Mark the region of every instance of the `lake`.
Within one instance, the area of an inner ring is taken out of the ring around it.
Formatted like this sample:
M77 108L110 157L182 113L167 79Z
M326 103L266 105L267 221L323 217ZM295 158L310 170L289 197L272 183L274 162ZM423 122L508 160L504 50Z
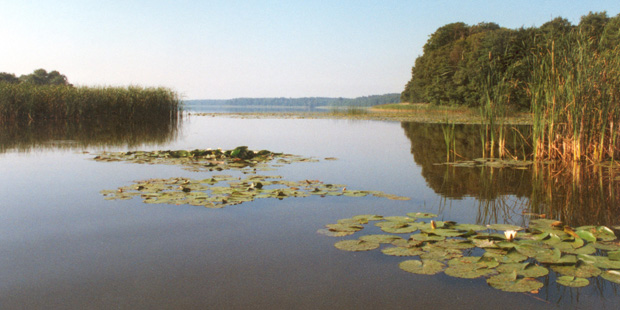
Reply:
M546 285L536 293L508 293L489 287L484 278L464 279L444 275L419 275L403 271L398 266L407 257L386 256L378 250L363 252L342 251L333 246L336 241L357 238L357 234L345 237L330 237L316 232L327 224L364 213L399 217L411 212L436 213L438 221L455 221L459 223L526 225L534 213L564 220L571 225L618 225L617 182L602 173L592 175L580 170L580 182L561 183L552 172L529 169L462 168L435 164L445 162L445 146L439 125L358 120L313 119L246 119L230 117L190 116L166 129L136 126L107 131L99 129L97 135L71 128L12 129L0 135L0 190L2 209L0 216L0 308L5 309L448 309L555 309L580 308L617 309L620 305L619 286L601 278L592 278L589 285L580 289L557 285L555 272L538 279ZM264 149L315 158L319 162L302 162L285 165L263 174L282 176L286 180L318 180L359 190L374 190L411 198L407 200L392 200L380 197L315 196L283 199L260 199L215 210L191 205L145 204L139 197L129 200L107 200L99 191L116 189L141 179L183 177L201 180L220 173L243 177L240 171L191 172L178 165L153 165L92 160L99 151L156 150L231 149L242 145L254 150ZM459 128L457 152L463 156L480 147L466 128ZM379 233L379 228L371 224L365 227L362 234Z

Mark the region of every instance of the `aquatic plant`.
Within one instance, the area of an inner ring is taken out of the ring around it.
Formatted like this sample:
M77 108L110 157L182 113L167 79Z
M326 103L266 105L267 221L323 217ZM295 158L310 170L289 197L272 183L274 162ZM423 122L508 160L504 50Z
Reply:
M26 83L17 84L0 82L0 120L4 122L28 122L48 120L89 121L105 118L112 118L120 120L140 120L157 122L161 120L179 117L180 100L177 93L167 88L146 88L134 86L126 87L74 87L70 85L38 85Z
M266 150L257 151L249 150L247 146L240 146L232 150L211 149L151 151L153 152L137 151L111 153L105 152L93 157L97 161L108 162L123 161L132 163L180 165L193 172L235 170L252 175L243 179L229 175L214 175L208 178L199 180L178 177L137 181L133 184L121 187L115 190L105 190L100 192L109 200L124 200L140 197L146 203L204 206L210 208L219 208L251 201L261 198L270 198L283 199L288 197L333 196L363 197L369 195L397 200L406 200L410 198L388 194L378 191L348 190L346 185L325 183L318 180L288 181L279 176L257 175L258 171L274 170L274 167L297 162L315 162L319 160L289 154L277 153ZM326 158L326 160L337 160L334 158Z
M246 173L256 173L256 171L264 171L273 170L273 166L288 164L295 162L315 162L319 160L290 154L276 153L266 150L254 151L256 150L249 150L247 146L240 146L232 150L210 149L180 150L135 151L121 152L103 152L96 155L92 160L109 162L120 161L143 164L158 164L181 165L187 170L196 172L205 171L240 170ZM271 166L268 164L275 161Z
M550 270L557 274L556 284L572 287L580 287L589 285L588 278L599 277L611 282L620 284L620 245L613 230L603 226L583 226L575 228L565 225L560 221L549 219L539 219L531 220L528 228L504 224L494 224L485 226L472 224L461 224L451 221L425 221L437 215L425 213L407 213L407 216L398 216L362 215L339 220L337 224L329 224L323 229L319 229L318 233L330 236L339 237L351 235L360 231L371 222L388 234L377 234L361 236L357 239L342 240L335 243L336 248L347 251L368 251L380 248L384 255L417 258L404 260L398 266L405 271L416 274L431 275L443 272L449 276L469 279L483 277L490 287L509 292L527 292L536 291L545 285L538 278L548 275ZM397 234L411 234L407 237L402 237Z

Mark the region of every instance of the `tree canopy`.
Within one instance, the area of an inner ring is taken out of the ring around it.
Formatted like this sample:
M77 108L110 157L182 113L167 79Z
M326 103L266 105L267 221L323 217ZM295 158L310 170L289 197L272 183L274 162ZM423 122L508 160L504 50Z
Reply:
M526 109L530 105L527 85L533 64L542 50L551 50L553 43L558 41L578 43L586 40L596 53L601 54L617 51L620 43L620 15L610 18L606 12L590 13L582 17L578 25L573 25L566 19L558 17L538 27L513 29L504 28L494 23L480 23L472 26L461 23L452 23L441 27L431 34L423 49L423 54L417 58L411 72L411 78L401 95L401 102L421 102L439 105L463 105L473 107L482 105L488 98L488 93L501 87L505 97L504 104L519 109ZM570 48L570 44L559 47L557 42L553 48Z
M27 75L23 75L18 78L12 73L0 72L0 82L6 82L14 84L23 83L37 85L70 85L66 76L62 74L55 70L48 72L44 69L36 69L32 73Z

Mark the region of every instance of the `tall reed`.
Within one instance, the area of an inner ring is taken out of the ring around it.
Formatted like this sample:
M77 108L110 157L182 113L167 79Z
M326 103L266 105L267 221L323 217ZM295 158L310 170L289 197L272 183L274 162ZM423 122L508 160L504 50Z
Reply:
M174 91L164 88L146 88L133 86L127 87L76 87L61 85L35 85L22 83L15 84L0 82L0 121L5 122L14 122L52 120L80 121L101 118L136 119L153 120L175 118L179 116L180 98Z
M599 52L597 41L589 37L578 28L555 40L549 40L547 44L539 44L529 57L532 74L527 86L531 96L531 106L534 124L533 132L534 156L538 160L553 159L568 161L589 161L596 162L616 158L620 152L618 123L620 119L620 48L616 48ZM547 39L542 37L543 42Z

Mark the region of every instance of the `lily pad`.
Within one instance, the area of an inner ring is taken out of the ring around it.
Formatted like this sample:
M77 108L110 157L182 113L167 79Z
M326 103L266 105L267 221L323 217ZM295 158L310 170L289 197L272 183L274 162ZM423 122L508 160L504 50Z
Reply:
M563 275L584 278L595 277L601 274L601 270L593 265L585 264L577 264L579 265L559 266L555 265L550 267L552 270Z
M335 247L341 250L350 251L366 251L373 250L379 247L380 245L379 243L363 241L364 240L343 240L334 244Z
M489 276L498 272L494 268L499 264L495 261L491 260L486 260L481 257L477 257L469 256L471 257L452 258L448 263L449 267L444 271L447 275L460 278L464 278L471 279L485 276Z
M614 283L620 284L620 271L614 270L607 270L601 274L601 277L604 278L604 279Z
M424 252L421 248L413 247L399 247L395 246L393 247L388 247L381 250L384 254L392 256L417 256L424 253Z
M580 278L572 276L561 276L556 279L556 280L558 284L570 287L584 287L588 285L589 285L589 280L588 280L584 278Z
M407 213L408 216L414 218L433 218L437 217L437 214L429 213L418 212L414 213Z
M417 274L430 275L436 274L442 271L445 266L445 264L435 260L430 260L425 259L421 260L407 260L400 263L399 266L402 269L408 272Z
M535 279L531 278L518 278L515 272L511 273L501 273L497 275L491 277L487 279L487 283L491 286L497 289L508 292L528 292L537 290L543 287L543 283Z
M529 263L511 263L509 264L503 264L498 267L497 271L501 273L510 273L515 272L519 276L534 278L541 277L546 275L550 272L547 268L537 265Z
M359 237L359 239L365 241L369 242L382 243L391 243L396 240L398 239L402 239L404 238L398 236L392 235L376 234L372 234L374 235L367 235Z

